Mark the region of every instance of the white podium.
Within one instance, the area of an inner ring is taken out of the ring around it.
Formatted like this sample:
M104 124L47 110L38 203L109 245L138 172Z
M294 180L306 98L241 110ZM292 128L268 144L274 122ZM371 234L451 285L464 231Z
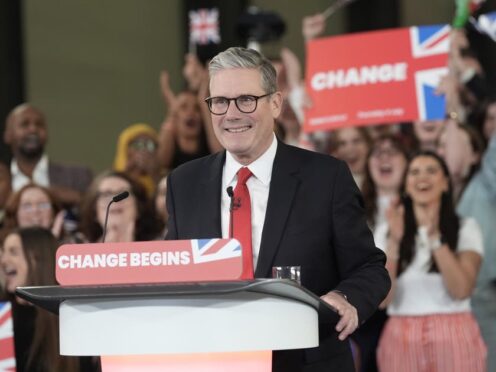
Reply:
M133 285L25 287L17 289L17 295L36 305L58 314L60 318L60 351L62 355L101 355L103 371L237 371L271 371L271 350L307 348L318 346L318 329L319 317L326 322L337 322L338 317L334 310L316 296L294 282L280 279L259 279L250 281Z

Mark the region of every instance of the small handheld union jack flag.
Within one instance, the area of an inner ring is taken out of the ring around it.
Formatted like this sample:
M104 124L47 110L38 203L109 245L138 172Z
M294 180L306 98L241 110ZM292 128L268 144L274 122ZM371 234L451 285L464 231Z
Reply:
M221 41L219 27L219 12L217 8L207 9L203 8L201 9L193 10L189 11L190 31L190 44L206 45L210 43L219 44Z

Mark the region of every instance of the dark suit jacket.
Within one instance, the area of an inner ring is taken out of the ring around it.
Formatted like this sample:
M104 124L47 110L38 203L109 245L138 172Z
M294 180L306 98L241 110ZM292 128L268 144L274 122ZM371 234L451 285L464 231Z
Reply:
M357 309L360 322L365 321L375 310L390 288L389 276L384 267L385 255L374 246L373 237L366 223L361 195L345 163L332 157L296 148L279 142L274 162L260 250L255 276L260 278L271 277L271 266L301 266L301 281L303 286L320 296L334 289L342 291ZM167 203L169 214L169 227L167 239L189 239L221 237L221 225L220 208L222 173L226 152L216 154L187 163L173 171L168 178ZM340 342L332 324L321 324L319 329L320 337L320 347L311 349L274 352L274 371L334 371L353 371L353 365L348 341Z

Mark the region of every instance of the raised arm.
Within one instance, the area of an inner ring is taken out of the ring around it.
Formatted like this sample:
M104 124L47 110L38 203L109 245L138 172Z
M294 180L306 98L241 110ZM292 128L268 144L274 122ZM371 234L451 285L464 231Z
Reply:
M198 104L200 108L201 115L202 121L204 125L205 132L210 153L215 153L220 151L223 149L220 143L215 135L212 124L210 112L204 100L208 97L209 91L209 79L208 74L205 70L201 82L199 86L198 95Z
M159 134L158 143L158 157L159 163L161 167L169 169L171 168L176 146L176 140L175 142L176 132L175 124L173 116L168 116L162 124Z

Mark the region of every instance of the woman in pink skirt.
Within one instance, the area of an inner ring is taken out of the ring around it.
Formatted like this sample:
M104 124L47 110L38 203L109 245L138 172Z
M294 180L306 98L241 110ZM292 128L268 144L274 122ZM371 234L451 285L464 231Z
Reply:
M434 153L426 151L417 154L410 160L405 177L403 202L389 209L387 213L390 228L387 244L387 265L393 284L386 301L389 317L380 340L377 355L380 372L410 371L415 372L468 372L485 371L487 351L470 309L470 296L473 290L483 255L482 239L479 227L474 219L459 219L454 210L449 172L443 160Z

